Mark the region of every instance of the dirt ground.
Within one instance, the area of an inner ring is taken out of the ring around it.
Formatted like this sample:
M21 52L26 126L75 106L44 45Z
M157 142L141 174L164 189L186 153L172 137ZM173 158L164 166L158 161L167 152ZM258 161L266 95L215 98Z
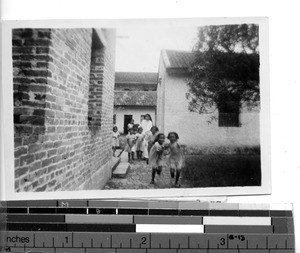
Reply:
M145 161L141 161L135 160L130 164L130 168L127 174L126 178L111 178L108 182L104 189L153 189L168 188L172 188L175 180L171 181L170 172L168 168L164 168L161 175L156 175L155 180L155 184L150 184L151 178L151 168L147 165ZM190 188L194 186L187 180L180 178L180 182L181 188Z

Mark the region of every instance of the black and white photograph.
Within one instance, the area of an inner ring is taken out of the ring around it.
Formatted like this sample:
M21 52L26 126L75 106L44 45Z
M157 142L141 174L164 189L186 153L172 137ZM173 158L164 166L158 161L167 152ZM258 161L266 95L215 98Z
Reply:
M269 140L265 133L269 132L268 98L267 37L267 19L242 19L231 21L206 22L200 19L188 20L141 20L134 22L121 21L98 23L92 26L76 24L69 26L10 25L10 46L7 53L10 57L11 69L6 76L11 84L7 96L12 123L7 126L13 134L13 158L7 157L13 166L7 176L6 184L13 188L14 193L60 192L96 190L102 196L119 193L123 196L134 196L140 192L156 196L173 195L207 194L212 189L211 195L221 195L224 190L229 194L248 194L247 189L252 193L270 193Z

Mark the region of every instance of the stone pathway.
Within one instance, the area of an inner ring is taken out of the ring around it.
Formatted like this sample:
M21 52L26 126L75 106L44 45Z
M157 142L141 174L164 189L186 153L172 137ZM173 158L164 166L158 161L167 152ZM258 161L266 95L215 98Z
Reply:
M130 168L127 173L126 178L111 178L108 182L104 189L108 190L109 189L150 189L169 188L173 188L171 181L170 172L168 168L164 168L160 176L156 174L155 180L155 184L153 185L150 184L151 178L151 170L144 160L142 161L135 160L130 164ZM186 180L181 178L180 181L181 188L189 188L193 187L191 183Z

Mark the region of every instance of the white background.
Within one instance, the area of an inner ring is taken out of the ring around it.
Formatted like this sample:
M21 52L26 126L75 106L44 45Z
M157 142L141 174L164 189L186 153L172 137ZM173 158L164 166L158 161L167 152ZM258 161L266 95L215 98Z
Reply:
M300 63L300 28L299 1L289 0L285 1L239 0L208 0L204 1L196 0L157 0L145 1L141 0L129 1L122 0L118 1L114 0L107 1L93 0L86 0L82 1L76 0L2 0L1 13L1 18L7 20L24 19L28 20L37 19L97 19L112 18L116 19L123 18L167 18L202 17L243 17L264 16L269 17L270 38L270 77L271 105L272 175L273 194L269 196L254 196L230 197L229 202L294 202L297 248L296 252L300 252L300 199L299 195L300 173L300 158L299 154L300 130L300 87L299 83Z

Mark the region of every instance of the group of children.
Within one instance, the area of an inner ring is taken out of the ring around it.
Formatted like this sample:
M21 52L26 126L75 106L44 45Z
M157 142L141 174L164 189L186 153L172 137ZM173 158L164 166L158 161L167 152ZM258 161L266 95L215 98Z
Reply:
M171 178L175 180L174 187L180 187L179 181L181 170L184 165L184 155L181 147L178 142L179 137L176 132L170 132L166 137L164 133L159 132L159 130L156 126L152 126L150 130L143 133L143 128L139 127L136 132L133 128L129 128L129 132L126 138L126 146L124 151L128 153L128 157L129 163L135 159L134 155L136 154L138 160L144 159L150 167L152 171L152 175L150 184L154 184L156 174L161 176L162 169L167 166L170 170L170 174ZM117 146L119 146L119 134L116 125L113 129L113 145L114 155Z

